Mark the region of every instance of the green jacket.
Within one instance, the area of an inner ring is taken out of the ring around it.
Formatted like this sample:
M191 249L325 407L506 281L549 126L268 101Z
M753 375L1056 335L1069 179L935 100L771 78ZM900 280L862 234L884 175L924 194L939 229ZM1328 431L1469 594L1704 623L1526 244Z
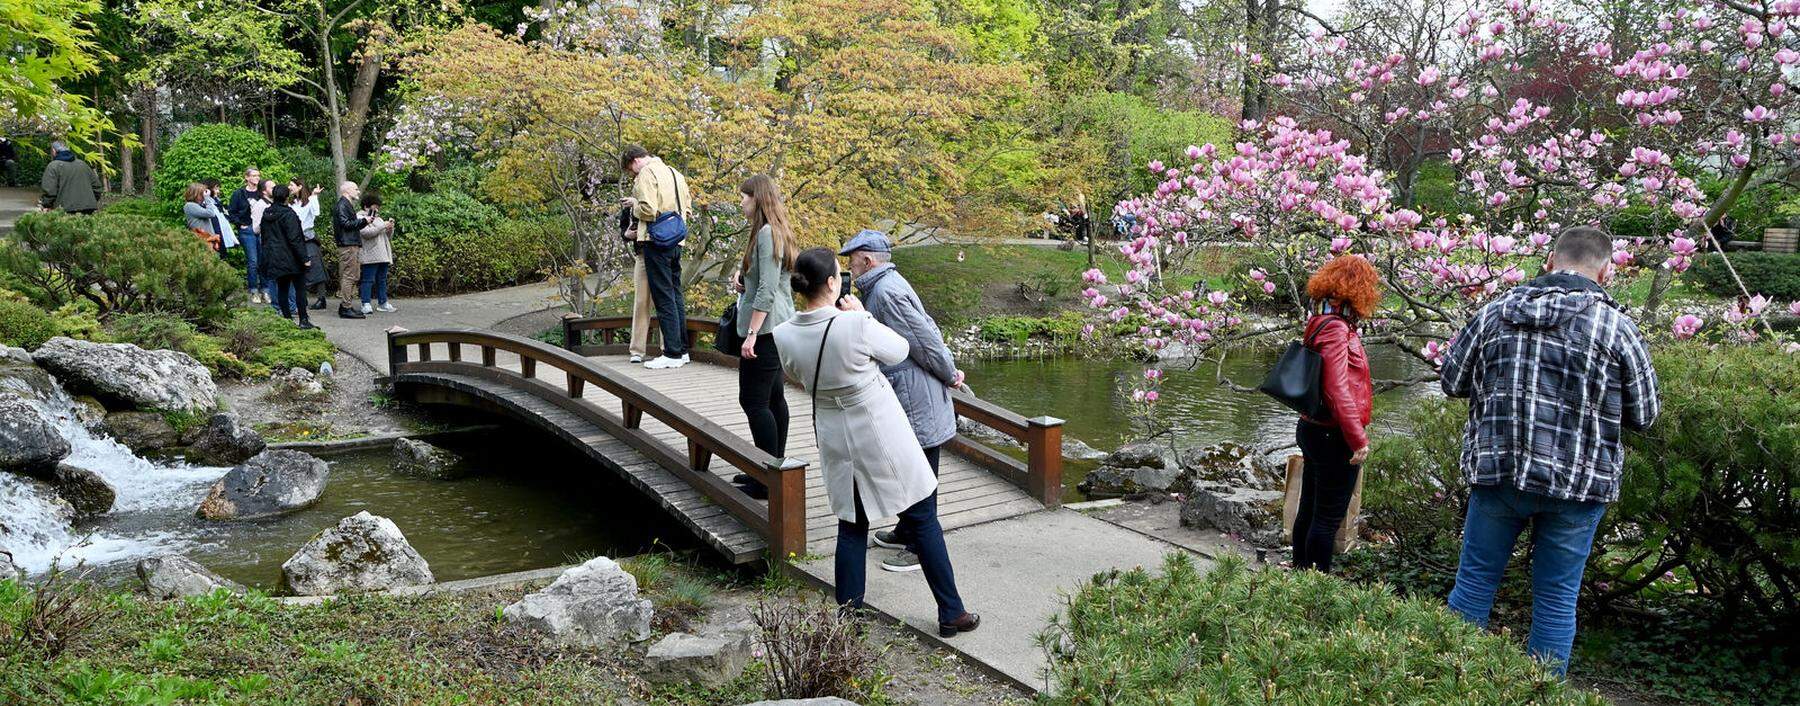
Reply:
M59 154L57 159L53 159L45 169L41 184L44 194L41 204L47 208L58 208L65 211L90 211L98 208L100 195L104 188L101 178L89 165L72 155L65 159Z

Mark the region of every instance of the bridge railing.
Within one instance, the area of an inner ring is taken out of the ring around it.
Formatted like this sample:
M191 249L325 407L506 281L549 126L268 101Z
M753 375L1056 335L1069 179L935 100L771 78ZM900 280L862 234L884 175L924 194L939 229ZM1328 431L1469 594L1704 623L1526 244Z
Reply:
M1047 507L1060 507L1062 495L1062 419L1044 416L1028 418L1018 413L961 391L951 391L956 415L980 424L1016 441L1027 450L1027 458L1024 462L959 433L950 443L952 449L1024 490ZM580 317L570 314L562 320L564 348L579 355L612 355L624 353L629 346L631 316ZM691 355L727 367L737 367L738 358L691 347L698 334L715 334L718 329L717 319L689 318L685 324ZM586 343L587 331L597 332L601 343L595 345ZM659 328L652 324L652 334L660 337Z
M410 331L395 329L388 331L389 375L397 380L407 373L454 373L500 382L529 392L591 422L630 445L683 480L765 538L771 551L780 557L805 553L806 464L796 459L776 458L711 420L688 417L688 408L651 388L577 354L535 340L493 332L453 329ZM768 486L767 505L760 506L741 491L708 470L715 457ZM679 433L686 441L686 449L673 448L641 427L646 413ZM621 407L617 415L582 397L589 384L619 399ZM562 371L567 382L559 387L537 377L540 366ZM518 372L498 366L497 353L504 351L518 356ZM464 360L465 346L479 350L479 360ZM434 360L433 345L445 348L448 360Z

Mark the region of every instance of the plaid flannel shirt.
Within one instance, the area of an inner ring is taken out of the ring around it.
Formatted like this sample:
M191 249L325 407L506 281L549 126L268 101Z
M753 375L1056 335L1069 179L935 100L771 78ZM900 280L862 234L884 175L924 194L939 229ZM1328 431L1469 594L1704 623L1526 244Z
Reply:
M1618 500L1623 462L1622 429L1648 429L1660 412L1655 371L1637 326L1597 283L1579 274L1558 271L1518 287L1485 307L1453 342L1441 369L1441 386L1446 395L1471 399L1460 468L1470 485L1504 485L1556 498L1606 502Z

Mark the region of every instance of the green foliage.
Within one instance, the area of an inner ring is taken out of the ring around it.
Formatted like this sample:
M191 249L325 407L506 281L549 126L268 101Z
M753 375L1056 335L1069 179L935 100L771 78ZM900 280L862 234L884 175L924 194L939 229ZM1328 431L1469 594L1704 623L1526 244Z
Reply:
M1730 262L1751 294L1761 294L1780 300L1800 300L1800 255L1746 251L1730 253ZM1742 295L1719 254L1710 253L1696 258L1687 276L1705 291L1716 296L1735 298Z
M115 314L152 311L169 312L200 323L220 320L226 315L228 298L242 286L240 277L189 231L137 216L106 214L87 216L32 212L18 218L12 237L0 241L0 269L42 307L54 308L80 301L90 302L101 319Z
M180 201L145 197L130 197L118 199L104 206L100 212L108 214L143 217L162 223L185 228L185 222Z
M116 316L106 323L106 331L115 341L132 343L146 349L161 349L191 352L191 344L200 334L192 324L178 317L159 313L138 313Z
M304 184L324 187L327 193L321 196L321 204L328 203L336 188L332 161L329 156L321 155L304 146L298 145L290 145L279 150L280 161L288 166L291 179L298 179Z
M1164 160L1181 153L1187 146L1211 143L1229 147L1233 134L1231 122L1219 116L1195 111L1167 110L1137 95L1125 93L1100 93L1071 98L1065 119L1074 121L1080 130L1098 138L1110 157L1107 180L1118 192L1104 196L1147 193L1162 179L1148 171L1147 166L1152 160ZM1106 217L1105 199L1091 198L1090 203L1095 203L1097 225L1105 223Z
M290 176L290 170L283 157L260 133L246 128L225 124L201 124L182 132L162 154L154 176L156 196L166 201L177 200L188 184L209 178L218 179L226 193L242 184L244 170L252 165L258 167L265 179L284 181Z
M1474 211L1481 207L1479 203L1471 200L1467 195L1459 193L1457 186L1457 175L1454 166L1444 160L1430 160L1423 163L1414 178L1413 187L1415 209L1424 214L1454 214Z
M978 325L979 335L986 340L998 342L1023 343L1032 338L1046 338L1058 341L1067 341L1080 337L1083 327L1092 320L1079 311L1065 311L1055 315L1043 317L1015 316L998 316L982 319Z
M1441 558L1454 555L1461 542L1460 531L1469 493L1461 475L1460 461L1463 438L1463 421L1469 415L1466 401L1432 396L1413 403L1406 412L1405 433L1386 436L1372 447L1368 467L1381 470L1367 475L1364 481L1363 509L1369 516L1369 525L1389 535L1393 548L1410 561L1432 564L1443 570Z
M48 313L29 302L16 299L0 299L0 345L20 347L30 350L36 348L49 339L58 335L57 326Z
M1317 572L1257 571L1235 556L1223 559L1204 573L1190 556L1175 553L1166 560L1159 576L1141 569L1100 574L1076 593L1044 638L1052 648L1064 633L1074 642L1073 654L1052 658L1049 675L1057 693L1045 699L1048 704L1113 704L1120 693L1144 703L1476 703L1603 704L1599 696L1570 687L1502 637L1475 628L1432 601L1400 598L1381 588L1357 586Z
M319 329L303 330L268 307L251 307L236 312L230 321L219 330L217 336L221 350L243 361L270 371L283 371L295 367L317 370L321 364L334 360L336 349Z
M391 278L393 289L405 292L447 292L486 289L520 283L540 269L545 249L567 226L556 221L527 221L507 219L498 209L463 192L449 190L426 194L402 192L386 200L382 214L396 223L396 234L393 240L394 262Z
M102 10L99 0L10 0L0 7L0 85L0 105L6 106L9 131L23 127L68 138L75 150L87 150L91 162L103 134L112 131L112 119L93 106L80 93L65 90L79 79L99 72L104 60L111 58L97 48L89 19Z
M1579 678L1609 682L1666 703L1775 706L1800 703L1800 675L1781 665L1792 665L1797 657L1790 627L1758 620L1731 619L1700 599L1682 599L1658 610L1584 622L1571 659Z

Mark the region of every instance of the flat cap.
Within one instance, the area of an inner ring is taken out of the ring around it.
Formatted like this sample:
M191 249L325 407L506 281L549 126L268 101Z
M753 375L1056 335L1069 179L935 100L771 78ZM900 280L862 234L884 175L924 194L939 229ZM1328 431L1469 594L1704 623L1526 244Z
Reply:
M870 229L864 229L850 239L839 251L839 256L847 256L855 252L865 250L875 252L892 252L891 244L884 233Z

